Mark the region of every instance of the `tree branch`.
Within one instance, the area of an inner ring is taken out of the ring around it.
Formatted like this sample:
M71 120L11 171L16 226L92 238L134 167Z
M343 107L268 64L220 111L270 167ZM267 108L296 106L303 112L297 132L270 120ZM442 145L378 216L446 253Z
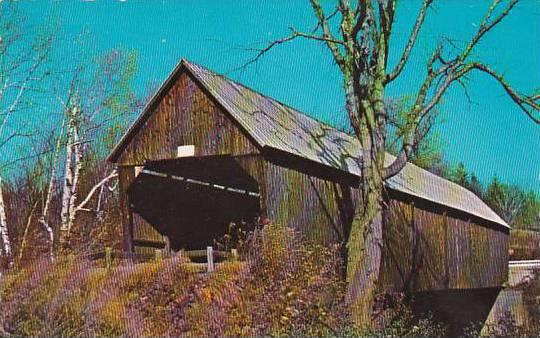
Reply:
M465 61L485 34L504 19L516 4L518 0L512 0L504 10L492 20L494 12L501 0L494 0L474 37L470 41L464 49L462 53L452 60L448 61L443 60L441 56L441 47L437 49L428 62L428 75L418 94L416 103L411 112L410 120L417 127L420 120L430 113L440 100L451 84L456 81L462 84L461 79L472 70L479 70L489 75L501 84L505 91L512 99L526 114L535 123L540 124L540 103L536 101L540 98L540 94L528 96L519 93L509 85L503 77L485 65L477 62L464 63ZM411 157L417 141L415 133L408 132L404 137L402 148L395 161L385 169L384 174L385 180L397 174ZM438 78L435 88L435 92L429 101L425 101L428 93L432 87L434 81ZM414 45L416 24L407 46ZM400 69L400 64L405 64L409 53L403 53L407 56L401 59L396 69ZM433 66L438 59L443 65L434 71ZM399 74L400 70L389 75L390 81L395 78L392 74Z
M82 210L88 210L85 207L99 188L105 184L110 180L118 176L118 173L114 170L113 172L104 178L90 190L85 199L75 208L75 212Z
M404 67L408 60L411 52L415 44L420 30L424 22L425 17L427 10L433 1L434 0L424 0L421 8L419 12L414 26L404 51L398 63L392 72L388 74L386 78L385 83L389 83L399 76Z
M247 67L247 66L256 62L265 54L278 45L285 44L283 43L289 42L297 38L304 38L318 41L322 41L328 44L337 45L344 45L343 41L331 38L327 38L323 36L319 36L312 34L305 33L297 31L294 28L290 27L291 32L292 32L290 36L279 39L271 42L265 47L261 49L256 49L258 52L256 56L237 69Z
M529 118L537 124L540 124L540 103L536 102L540 97L540 95L527 96L519 93L505 80L503 76L497 73L493 70L487 66L483 64L477 62L469 64L469 68L477 70L489 75L499 83L510 97L521 109Z
M460 54L459 60L462 62L468 57L474 48L486 33L488 32L505 18L516 4L517 4L518 0L512 0L509 4L495 19L490 22L490 19L494 11L500 2L500 0L494 0L480 26L476 34L471 40L461 55Z
M330 40L337 40L333 36L328 21L320 4L318 0L311 0L311 3L316 16L323 33L323 38ZM338 47L335 43L330 42L326 42L327 47L329 48L337 64L342 67L344 60L343 56Z

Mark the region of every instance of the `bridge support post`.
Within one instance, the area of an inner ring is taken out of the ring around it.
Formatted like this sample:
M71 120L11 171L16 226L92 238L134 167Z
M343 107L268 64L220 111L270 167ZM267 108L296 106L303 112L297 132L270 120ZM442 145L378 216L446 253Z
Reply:
M207 270L209 273L214 271L213 252L213 248L212 246L208 246L207 249Z

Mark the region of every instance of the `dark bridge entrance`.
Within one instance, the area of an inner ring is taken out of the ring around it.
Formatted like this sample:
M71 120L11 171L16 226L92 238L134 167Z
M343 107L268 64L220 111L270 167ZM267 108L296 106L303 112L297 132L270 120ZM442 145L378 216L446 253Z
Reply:
M128 195L132 210L143 218L161 233L169 238L171 249L200 249L212 244L213 240L226 234L230 222L238 223L246 222L250 225L260 210L258 183L230 156L206 156L204 157L191 157L148 162L128 189Z

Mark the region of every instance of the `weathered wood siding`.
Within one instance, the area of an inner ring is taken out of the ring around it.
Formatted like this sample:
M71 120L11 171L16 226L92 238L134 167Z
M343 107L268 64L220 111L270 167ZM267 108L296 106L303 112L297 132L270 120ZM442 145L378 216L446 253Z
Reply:
M121 208L122 220L126 241L141 241L164 242L163 237L143 219L130 211L125 192L134 177L134 165L143 165L145 161L172 158L176 156L177 147L181 145L195 145L195 155L199 156L227 154L236 155L244 155L259 154L258 149L244 134L235 123L231 121L225 112L211 100L201 88L185 73L180 75L174 84L162 99L144 125L131 140L118 159L118 163L122 172L120 176L121 192ZM261 160L255 157L248 156L241 160L249 169L252 174L262 178L262 165L258 164ZM126 249L133 250L126 244Z
M187 74L183 73L162 99L144 125L131 140L117 162L122 165L141 165L147 160L154 160L171 158L176 156L177 146L186 145L195 145L195 152L196 156L226 154L237 155L258 153L258 150L239 128L215 102L209 98L206 94Z
M265 196L267 215L274 223L288 226L297 230L301 233L310 241L325 244L341 242L344 236L343 229L344 206L342 202L340 184L332 181L312 176L297 170L266 162L266 173L264 186L266 186ZM347 188L348 192L352 190Z
M385 217L383 267L381 271L381 289L385 291L422 291L452 289L466 289L496 287L500 286L507 280L508 236L504 230L448 216L444 213L436 213L417 206L410 202L391 200Z
M133 214L130 209L127 194L127 189L133 181L135 177L135 168L132 166L118 166L119 178L119 207L120 217L122 225L123 241L123 246L125 251L132 252L133 250L132 244L133 240Z
M384 215L383 233L384 247L382 258L382 263L380 281L380 286L383 291L400 291L409 289L413 281L413 272L416 268L414 267L412 258L415 254L413 251L414 247L414 206L410 203L406 203L393 200L388 201L388 207Z

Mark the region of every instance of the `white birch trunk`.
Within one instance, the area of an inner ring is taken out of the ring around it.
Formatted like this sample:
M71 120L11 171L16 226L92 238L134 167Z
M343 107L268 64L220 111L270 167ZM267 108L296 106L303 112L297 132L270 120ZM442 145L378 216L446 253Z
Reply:
M68 212L69 213L66 235L65 241L68 241L75 219L77 211L76 203L78 196L78 189L80 173L82 168L82 160L81 145L79 137L77 128L75 126L73 129L73 139L74 143L73 147L74 161L72 169L73 171L73 178L69 201L69 205Z
M78 107L74 107L70 113L69 125L66 149L66 158L64 176L64 183L62 193L61 228L60 229L60 241L62 245L66 245L69 241L70 234L75 220L76 214L78 210L76 205L78 190L79 178L82 167L82 160L81 143L79 137L76 119L79 112Z
M27 222L23 234L21 242L19 251L17 264L20 265L22 261L25 247L26 247L28 233L31 225L32 219L34 215L38 203L36 201L33 206L27 219Z
M74 114L71 113L68 126L65 155L65 166L62 192L61 207L60 244L65 244L69 230L70 214L70 203L72 198L72 194L74 181L73 158L74 146L74 139L75 127Z
M50 178L46 197L41 217L40 216L39 222L44 228L48 235L49 239L49 255L52 260L54 257L54 244L55 240L54 236L54 232L52 228L47 221L50 205L52 198L54 188L54 184L56 169L58 161L60 154L60 148L62 143L65 126L65 118L62 123L60 134L57 140L54 155L53 162L51 167Z
M65 237L65 233L67 232L69 219L69 205L71 197L71 188L73 183L72 160L72 152L73 154L72 145L73 141L72 134L72 129L70 125L68 128L68 135L66 147L66 152L65 165L63 185L62 191L61 214L61 224L60 229L61 235L61 242Z
M4 255L8 260L11 265L12 259L11 261L12 255L11 244L8 231L7 224L7 220L2 188L2 181L0 177L0 238L2 243L2 247L0 247L0 255Z

